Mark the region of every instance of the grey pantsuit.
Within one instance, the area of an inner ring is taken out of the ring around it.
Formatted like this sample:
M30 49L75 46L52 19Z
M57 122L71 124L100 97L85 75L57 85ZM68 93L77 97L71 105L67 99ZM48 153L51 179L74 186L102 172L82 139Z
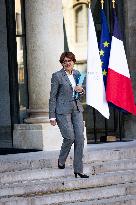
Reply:
M61 148L59 158L60 164L64 164L66 160L72 145L74 142L74 160L73 164L74 168L74 172L81 173L83 172L83 162L82 160L83 156L84 138L83 131L84 127L83 120L83 113L82 115L83 110L81 102L78 100L75 101L72 96L73 96L73 90L70 82L63 68L61 70L53 74L51 82L51 88L49 104L49 118L53 118L55 117L61 133L63 138L63 142ZM80 73L74 69L73 74L74 78L79 77Z

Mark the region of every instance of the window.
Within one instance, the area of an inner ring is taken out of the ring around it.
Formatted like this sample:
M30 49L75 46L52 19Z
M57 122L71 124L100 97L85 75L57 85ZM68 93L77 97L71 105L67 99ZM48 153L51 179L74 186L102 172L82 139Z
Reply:
M81 4L81 5L75 7L75 32L76 42L79 43L83 43L87 41L87 6L85 4Z

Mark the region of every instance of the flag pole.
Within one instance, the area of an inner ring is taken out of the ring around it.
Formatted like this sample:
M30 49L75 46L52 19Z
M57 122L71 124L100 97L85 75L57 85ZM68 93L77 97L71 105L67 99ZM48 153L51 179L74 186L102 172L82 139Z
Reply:
M112 6L115 10L115 6L116 0L112 0Z
M94 107L93 110L93 120L94 124L93 126L94 140L96 144L97 142L97 138L96 125L96 112ZM91 1L93 0L88 0L87 5L88 3L88 8L91 9Z
M107 141L108 129L108 123L106 122L108 122L106 118L104 119L105 125L105 141ZM104 0L100 0L101 4L101 8L103 11L104 7Z
M103 10L104 4L104 0L101 0L101 7Z
M121 113L122 112L118 111L119 113L119 136L121 142L122 140L122 126ZM116 0L112 0L112 6L114 10L115 8L115 6Z
M91 0L88 0L87 3L89 10L91 7Z

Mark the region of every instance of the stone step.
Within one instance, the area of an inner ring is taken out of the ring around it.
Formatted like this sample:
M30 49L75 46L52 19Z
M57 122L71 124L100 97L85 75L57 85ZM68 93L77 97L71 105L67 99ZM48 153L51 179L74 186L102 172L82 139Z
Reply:
M61 170L57 168L51 168L35 169L29 170L31 169L26 170L10 172L0 173L0 182L1 184L12 183L20 181L33 180L37 180L49 178L55 178L73 175L73 168L72 166L68 166L63 170ZM102 162L97 162L89 164L85 164L84 167L84 172L90 174L88 175L92 175L102 173L111 172L132 170L136 170L136 160L135 158L133 159L127 159L110 161Z
M76 202L85 201L91 201L96 200L107 199L113 197L117 197L131 195L136 195L136 183L128 183L124 184L121 184L103 187L95 188L82 189L78 190L70 191L65 191L60 193L50 194L45 194L41 192L35 192L34 194L30 195L24 195L23 197L19 196L8 197L2 198L0 200L0 205L43 205L60 204Z
M95 174L99 173L112 172L122 170L136 169L136 158L131 158L133 159L124 159L116 160L101 162L95 162L90 164L91 168L89 169L93 171L91 171L92 174L96 173Z
M41 194L43 195L48 193L63 192L70 190L76 190L92 188L93 189L99 187L106 187L107 185L107 189L112 185L124 184L124 185L128 183L136 183L136 171L134 170L130 170L126 171L122 171L110 173L94 175L92 176L88 179L75 178L74 175L72 175L68 177L61 177L48 179L43 177L44 178L32 180L28 179L12 183L2 184L0 186L0 197L4 197L19 196L27 195L29 196L34 194L38 195Z
M83 201L85 202L81 201L80 203L80 201L73 203L75 202L71 203L63 203L63 205L136 205L136 196L132 195L125 195L127 196L114 197L106 199L97 200L89 201Z
M136 148L135 146L129 147L130 146L126 147L122 147L108 148L108 143L106 148L105 146L106 149L102 149L102 150L97 149L97 146L95 150L92 150L90 145L89 147L88 145L87 150L85 154L85 160L84 160L86 163L100 161L110 161L114 160L127 159L136 158Z
M0 172L7 172L19 170L31 169L46 168L44 167L49 168L56 167L56 163L58 158L59 152L60 151L53 151L55 152L50 151L46 152L47 151L40 151L42 152L24 153L20 154L16 154L16 155L12 154L4 156L0 156ZM103 162L116 160L125 159L129 159L136 158L136 141L132 141L134 142L124 142L120 143L114 142L116 143L111 143L95 145L87 145L84 155L84 162L87 163L93 164L95 162ZM73 150L71 150L70 154L67 160L67 165L72 165L73 161Z

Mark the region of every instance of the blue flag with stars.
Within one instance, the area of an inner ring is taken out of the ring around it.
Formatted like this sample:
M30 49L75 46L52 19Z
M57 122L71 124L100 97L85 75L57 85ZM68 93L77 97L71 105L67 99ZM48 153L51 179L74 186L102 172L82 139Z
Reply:
M107 77L108 70L109 60L110 53L111 43L111 39L109 31L106 17L104 12L102 8L101 11L101 36L99 48L100 57L101 61L102 70L103 78L105 87L106 89Z

